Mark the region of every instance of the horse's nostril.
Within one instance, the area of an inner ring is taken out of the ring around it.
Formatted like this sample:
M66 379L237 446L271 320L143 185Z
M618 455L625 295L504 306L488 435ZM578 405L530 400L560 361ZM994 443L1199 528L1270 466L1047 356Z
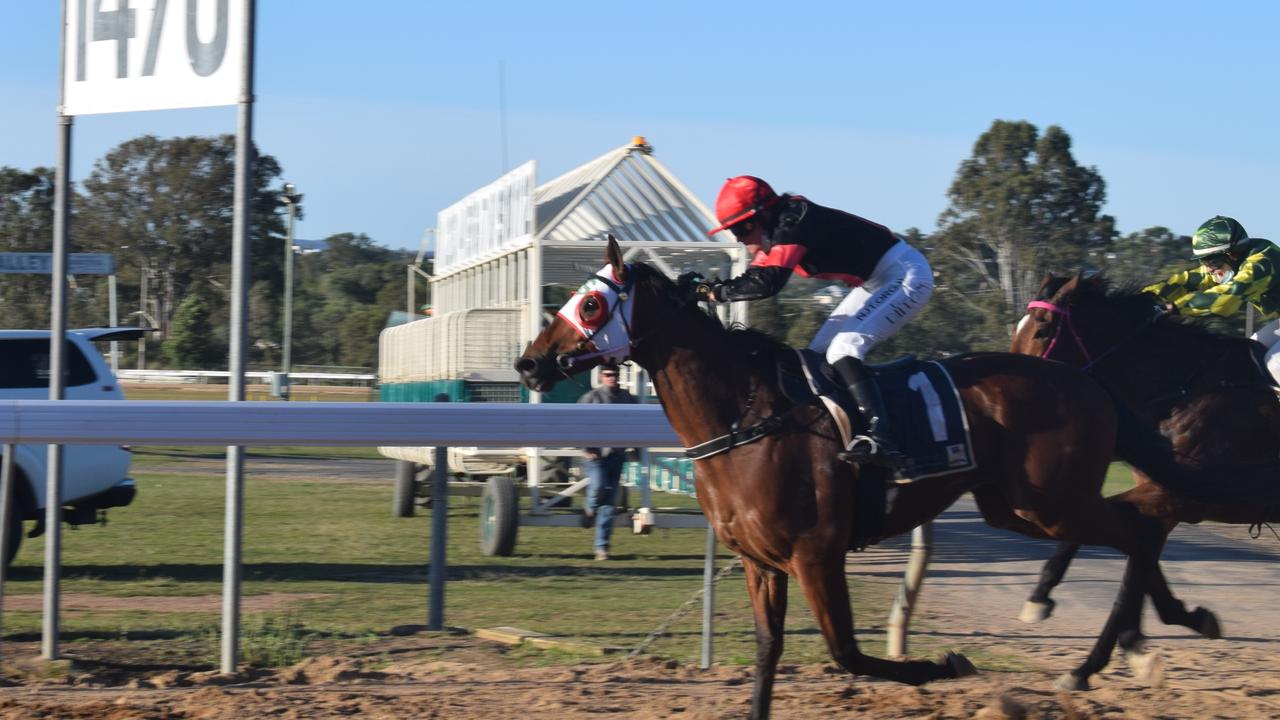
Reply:
M531 375L536 369L537 364L532 358L522 357L515 362L514 367L516 371L523 375Z

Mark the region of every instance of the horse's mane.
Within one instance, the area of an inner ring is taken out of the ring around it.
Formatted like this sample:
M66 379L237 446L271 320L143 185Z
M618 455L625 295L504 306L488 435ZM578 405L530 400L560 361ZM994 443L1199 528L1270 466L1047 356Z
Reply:
M1156 314L1157 302L1152 294L1143 292L1144 285L1138 282L1114 283L1102 273L1081 278L1070 296L1096 300L1110 308L1131 317L1151 317L1154 328L1181 339L1199 342L1240 342L1248 339L1220 334L1201 324L1197 319L1171 314ZM1071 277L1051 277L1037 295L1037 299L1047 300L1053 298Z
M768 375L777 358L791 350L786 344L761 331L735 323L726 327L718 319L701 312L696 312L709 332L722 335L728 348L732 349L733 354L757 367ZM632 266L637 275L637 283L652 287L661 295L678 307L686 307L692 304L688 288L683 288L656 269L642 262L636 262Z

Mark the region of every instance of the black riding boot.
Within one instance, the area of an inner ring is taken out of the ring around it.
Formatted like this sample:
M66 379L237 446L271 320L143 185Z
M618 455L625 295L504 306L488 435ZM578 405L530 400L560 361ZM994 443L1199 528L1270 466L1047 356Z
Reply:
M852 356L838 359L833 365L857 405L862 417L848 448L838 456L841 460L854 463L866 462L892 468L900 467L904 458L891 439L888 416L883 405L883 401L878 389L861 360Z

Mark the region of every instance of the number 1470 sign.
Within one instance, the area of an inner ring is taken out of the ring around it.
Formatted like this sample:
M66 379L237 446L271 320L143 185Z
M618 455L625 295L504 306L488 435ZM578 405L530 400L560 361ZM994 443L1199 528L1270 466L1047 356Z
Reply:
M239 99L245 40L243 26L246 0L63 0L66 5L63 113L73 115L236 104Z

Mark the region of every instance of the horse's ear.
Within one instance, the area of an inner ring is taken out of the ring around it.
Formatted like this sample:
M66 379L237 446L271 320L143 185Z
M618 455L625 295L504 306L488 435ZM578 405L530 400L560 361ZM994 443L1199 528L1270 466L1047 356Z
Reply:
M1083 271L1077 271L1067 282L1063 284L1058 293L1060 295L1066 292L1073 291L1079 287L1084 279Z
M614 278L619 282L626 282L626 269L621 250L616 238L611 234L609 234L605 260L612 266Z
M1037 297L1042 297L1046 289L1056 278L1050 273L1046 273L1037 292Z

